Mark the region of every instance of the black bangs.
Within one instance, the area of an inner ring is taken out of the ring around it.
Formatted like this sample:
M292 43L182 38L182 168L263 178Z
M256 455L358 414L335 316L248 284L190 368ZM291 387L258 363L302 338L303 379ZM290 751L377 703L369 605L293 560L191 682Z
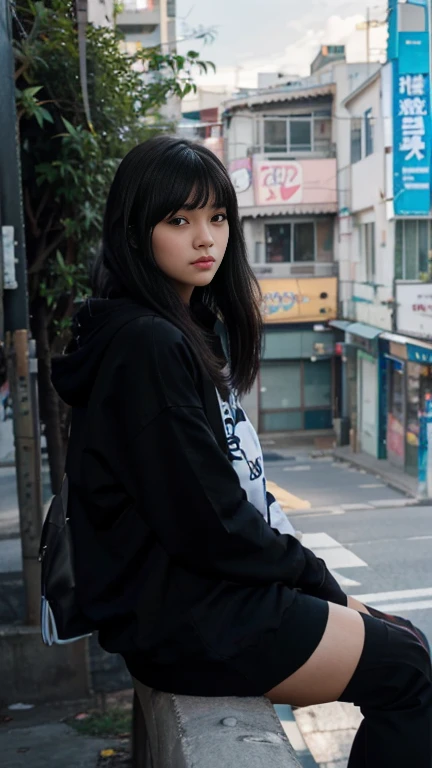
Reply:
M139 220L145 211L148 225L153 227L170 215L182 209L187 210L202 208L209 204L218 208L225 207L229 218L237 215L237 198L225 169L211 152L196 145L192 148L179 143L166 151L159 161L157 182L153 186L151 198L148 197L149 178L143 178L142 183L138 189L133 214L133 223L140 226Z

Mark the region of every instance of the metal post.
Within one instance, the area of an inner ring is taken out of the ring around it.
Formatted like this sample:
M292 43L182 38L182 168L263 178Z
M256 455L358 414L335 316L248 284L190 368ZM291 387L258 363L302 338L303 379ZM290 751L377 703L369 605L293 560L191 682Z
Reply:
M39 623L40 577L38 553L43 514L41 479L41 459L39 425L35 381L36 359L34 355L34 344L29 343L29 321L24 226L17 126L11 24L8 0L0 0L0 125L0 202L2 227L13 227L12 246L15 265L15 285L4 290L4 318L9 382L13 405L13 414L17 483L26 603L26 623L34 625Z

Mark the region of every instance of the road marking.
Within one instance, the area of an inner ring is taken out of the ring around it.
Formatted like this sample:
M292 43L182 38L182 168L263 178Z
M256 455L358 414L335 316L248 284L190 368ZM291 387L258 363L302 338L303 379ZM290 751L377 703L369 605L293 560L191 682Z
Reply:
M325 533L319 533L315 534L303 534L302 544L312 550L318 557L322 557L325 561L328 568L332 570L342 568L367 567L367 564L350 550L345 547L332 537Z
M378 603L390 600L396 600L417 598L424 597L432 597L432 587L430 588L421 588L374 593L359 595L355 595L356 598L362 602L367 603Z
M309 509L311 506L310 502L295 495L282 488L272 481L267 481L266 484L267 489L276 499L279 503L283 511L289 511L293 509Z
M283 471L288 472L310 471L312 466L308 465L299 465L297 466L291 466L285 467Z
M400 507L404 507L414 505L418 502L415 498L393 498L395 499L379 500L372 500L368 503L374 508L383 508Z
M354 587L361 586L361 582L356 581L351 579L335 570L330 569L331 573L336 579L341 587L350 588Z
M345 511L360 511L364 510L373 509L373 507L368 503L344 503L339 506Z
M381 611L392 614L395 614L399 612L404 612L418 610L424 610L432 608L432 600L423 600L425 601L393 603L389 603L377 606Z
M379 483L368 483L364 484L361 484L357 487L361 488L368 489L373 489L377 488L386 487L385 484Z
M432 539L432 536L430 535L426 535L424 536L420 536L410 537L409 536L407 540L414 541L428 540Z

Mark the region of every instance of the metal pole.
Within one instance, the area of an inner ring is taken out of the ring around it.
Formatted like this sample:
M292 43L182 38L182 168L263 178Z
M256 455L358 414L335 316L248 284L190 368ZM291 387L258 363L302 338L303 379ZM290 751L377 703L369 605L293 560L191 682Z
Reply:
M370 10L368 6L366 9L366 48L367 70L367 75L369 78L370 70L370 28L371 24L370 17Z
M8 0L0 0L0 126L0 205L2 226L12 228L13 236L9 248L8 260L15 268L15 283L9 288L5 284L4 297L4 318L8 364L8 376L13 405L13 416L17 483L26 603L26 623L36 625L39 621L40 583L40 569L38 561L38 553L43 514L41 479L41 459L39 425L35 382L36 360L34 353L34 343L29 342L29 323L26 260L17 120L15 100L14 66L12 46L11 20Z

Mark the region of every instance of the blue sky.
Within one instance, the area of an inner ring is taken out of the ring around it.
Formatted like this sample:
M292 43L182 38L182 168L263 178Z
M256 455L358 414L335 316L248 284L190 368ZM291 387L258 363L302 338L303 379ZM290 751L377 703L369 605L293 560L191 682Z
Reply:
M366 7L370 7L371 17L382 20L385 16L386 0L299 0L254 0L177 0L178 33L181 34L185 27L215 27L218 34L214 43L204 48L205 57L215 62L218 68L221 83L237 69L238 85L252 85L258 71L282 71L287 74L305 74L311 60L322 43L339 43L351 38L356 26L365 17ZM384 40L384 30L372 30L372 47L381 48ZM358 50L364 43L365 32L356 31L354 36Z

